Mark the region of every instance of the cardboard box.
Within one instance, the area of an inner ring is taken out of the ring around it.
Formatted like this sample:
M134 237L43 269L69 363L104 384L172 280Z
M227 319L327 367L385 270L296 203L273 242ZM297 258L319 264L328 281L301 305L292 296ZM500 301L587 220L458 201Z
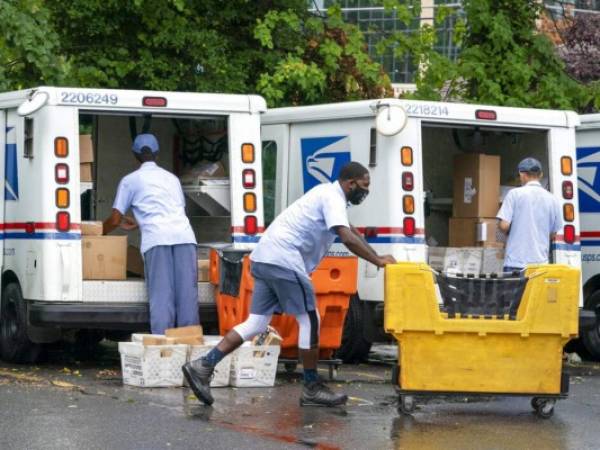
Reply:
M83 236L101 236L103 233L103 223L99 221L81 221L81 232Z
M479 274L482 272L482 257L484 249L471 247L466 248L440 247L433 247L429 249L429 265L436 270L450 273Z
M182 327L176 328L172 328L165 330L165 336L168 337L178 338L185 337L194 337L198 336L203 337L203 330L201 325L193 325L191 326Z
M80 164L80 181L83 182L93 182L92 167L92 163L82 163L84 164Z
M254 337L252 341L253 345L269 345L267 346L276 345L281 345L283 339L273 327L269 326L266 331Z
M461 154L454 157L453 217L495 217L498 211L498 200L500 196L500 157L482 154Z
M80 164L86 163L90 163L94 162L94 157L92 141L92 135L79 135L79 146L80 160Z
M127 236L82 236L82 254L83 276L83 280L126 280L126 272Z
M481 246L486 247L491 246L502 247L501 241L502 235L498 228L498 222L496 218L454 218L450 218L449 229L449 243L450 247L474 247Z
M209 280L209 273L210 261L208 260L198 260L198 282L208 282Z
M144 262L141 254L140 249L130 244L127 248L127 272L144 278Z
M501 248L483 248L482 265L481 272L486 274L493 273L503 273L505 251Z
M167 338L163 336L162 337L157 335L146 335L148 336L143 336L142 340L142 344L145 346L154 345L170 345L177 344L174 338Z

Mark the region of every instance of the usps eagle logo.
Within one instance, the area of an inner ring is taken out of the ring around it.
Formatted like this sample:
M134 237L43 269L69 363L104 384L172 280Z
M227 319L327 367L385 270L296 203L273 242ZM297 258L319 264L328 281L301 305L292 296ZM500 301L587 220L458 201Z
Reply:
M577 149L577 160L578 183L580 212L600 212L600 178L599 174L600 164L600 147L583 147Z
M16 132L15 127L6 127L5 162L5 192L4 196L5 200L18 200L19 196L18 176L17 157Z
M350 140L349 136L332 136L328 137L308 138L301 139L301 147L303 166L303 174L304 192L306 192L318 184L330 182L336 180L342 167L351 160L350 144Z

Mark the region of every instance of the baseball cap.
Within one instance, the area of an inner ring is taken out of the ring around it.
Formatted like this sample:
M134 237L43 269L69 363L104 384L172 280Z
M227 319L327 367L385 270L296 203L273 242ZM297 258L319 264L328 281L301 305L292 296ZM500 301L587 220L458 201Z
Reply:
M132 150L134 153L141 154L144 147L148 147L152 153L157 153L159 150L159 146L158 142L156 138L153 134L138 134L135 139L132 146Z
M534 158L528 157L521 161L518 166L518 171L521 172L541 172L542 170L542 166L540 162L538 160Z

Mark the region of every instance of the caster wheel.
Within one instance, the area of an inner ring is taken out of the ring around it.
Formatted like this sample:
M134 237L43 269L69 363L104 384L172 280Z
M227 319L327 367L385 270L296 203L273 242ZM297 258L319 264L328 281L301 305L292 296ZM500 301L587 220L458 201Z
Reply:
M332 381L336 379L337 377L338 370L338 366L330 365L329 368L329 380Z
M296 370L298 365L297 363L285 363L284 366L286 373L291 374L295 373Z
M535 408L535 412L538 417L545 419L551 418L554 412L555 400L551 399L538 399L536 403L537 403L537 407Z
M539 408L540 404L543 400L542 398L538 397L533 397L531 400L531 405L534 410L536 410Z
M415 398L410 395L402 395L399 399L398 412L402 414L410 414L415 411L416 405Z

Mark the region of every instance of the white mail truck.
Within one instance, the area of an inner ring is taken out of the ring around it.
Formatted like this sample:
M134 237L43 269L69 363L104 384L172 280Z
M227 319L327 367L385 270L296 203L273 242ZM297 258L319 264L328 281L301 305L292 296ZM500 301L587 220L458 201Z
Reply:
M141 277L118 280L85 279L82 264L82 221L104 220L110 213L120 178L139 167L131 152L132 139L140 132L155 133L160 144L159 164L179 176L187 199L187 212L199 243L228 242L236 246L253 246L263 229L262 185L260 159L260 116L266 109L265 101L259 96L78 88L40 87L0 94L0 184L5 187L1 199L0 264L2 271L0 322L0 357L7 361L33 361L39 352L40 344L53 342L82 330L97 329L132 330L148 327L148 307L144 281ZM208 282L200 282L198 299L203 320L215 315L214 294ZM81 135L90 137L92 151L82 159L80 145ZM128 244L139 247L139 236L131 232Z
M586 349L595 359L600 360L600 171L600 114L580 115L581 123L576 132L577 154L577 163L581 235L582 268L584 305L586 309L595 312L596 320L594 325L581 333L581 339Z
M271 109L261 118L262 130L265 207L266 222L316 184L335 180L343 164L354 159L369 168L371 175L371 193L362 205L349 209L350 221L363 232L366 240L381 254L392 254L400 261L427 261L429 246L446 247L449 243L449 223L453 213L453 160L456 155L475 153L500 156L500 182L508 190L518 177L517 166L521 159L531 155L541 161L545 171L544 184L560 199L565 215L564 227L552 244L552 261L580 267L580 255L577 177L575 163L575 128L580 121L574 112L390 99ZM358 296L352 299L345 326L340 356L347 361L365 358L371 342L381 337L383 317L383 271L364 261L359 262ZM333 253L343 255L345 250L340 244L332 248ZM465 196L476 198L477 192L466 191ZM499 198L490 200L498 207Z

